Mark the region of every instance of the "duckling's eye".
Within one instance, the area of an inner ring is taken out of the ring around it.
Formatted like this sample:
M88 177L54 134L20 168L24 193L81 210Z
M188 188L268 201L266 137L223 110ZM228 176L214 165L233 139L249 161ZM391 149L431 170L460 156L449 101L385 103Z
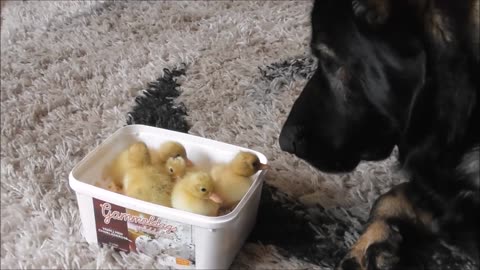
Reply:
M169 168L170 173L173 173L174 171L172 167Z
M206 192L207 190L207 189L203 187L199 190L202 192Z

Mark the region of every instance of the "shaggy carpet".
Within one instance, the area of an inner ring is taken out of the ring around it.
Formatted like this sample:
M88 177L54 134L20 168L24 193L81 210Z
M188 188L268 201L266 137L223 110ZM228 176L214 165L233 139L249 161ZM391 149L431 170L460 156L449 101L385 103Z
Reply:
M117 129L128 124L143 124L176 130L258 150L267 156L272 168L267 174L256 227L233 263L232 268L332 269L358 236L373 201L392 186L405 180L395 168L395 155L382 162L361 164L353 173L338 175L323 174L302 161L280 150L277 142L279 132L291 106L315 68L315 63L308 52L310 2L277 1L271 2L89 2L12 1L5 4L2 10L1 55L1 269L80 268L86 269L141 268L166 268L152 258L133 253L127 254L87 244L80 233L81 225L75 195L68 184L68 173L87 153ZM439 243L425 256L418 252L419 261L424 269L473 269L471 263L453 249Z

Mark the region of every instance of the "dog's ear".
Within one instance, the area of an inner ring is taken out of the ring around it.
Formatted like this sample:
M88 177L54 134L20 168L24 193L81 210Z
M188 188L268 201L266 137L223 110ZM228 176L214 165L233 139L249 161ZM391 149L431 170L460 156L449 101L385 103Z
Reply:
M478 63L468 45L472 36L464 30L468 28L464 17L470 14L459 14L457 10L467 10L469 3L461 4L465 9L455 8L455 4L448 2L435 2L435 6L430 8L424 15L424 31L423 36L427 57L427 81L424 88L417 94L413 100L408 122L406 127L404 139L407 151L412 150L408 155L416 159L415 163L419 164L426 162L433 166L442 166L440 162L448 162L458 158L452 153L458 153L472 133L473 121L478 119L478 105L479 87L477 70Z

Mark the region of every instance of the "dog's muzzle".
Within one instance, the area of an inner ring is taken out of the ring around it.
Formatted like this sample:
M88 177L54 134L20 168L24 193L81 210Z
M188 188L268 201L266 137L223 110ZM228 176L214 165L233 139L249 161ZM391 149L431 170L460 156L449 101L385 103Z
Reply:
M301 150L302 146L302 129L298 126L293 126L285 125L282 130L279 138L279 142L281 150L289 153L296 154L296 155L301 154L299 150Z

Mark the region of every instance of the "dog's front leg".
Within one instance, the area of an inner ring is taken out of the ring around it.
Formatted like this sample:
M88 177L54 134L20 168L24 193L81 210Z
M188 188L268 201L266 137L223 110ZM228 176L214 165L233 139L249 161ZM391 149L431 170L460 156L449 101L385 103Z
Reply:
M399 224L409 223L414 226L425 227L431 225L431 215L414 207L407 195L409 183L404 183L393 188L387 193L378 198L371 211L369 221L363 233L344 258L340 263L337 269L342 270L352 270L395 269L400 260L399 255L399 250L406 237Z

